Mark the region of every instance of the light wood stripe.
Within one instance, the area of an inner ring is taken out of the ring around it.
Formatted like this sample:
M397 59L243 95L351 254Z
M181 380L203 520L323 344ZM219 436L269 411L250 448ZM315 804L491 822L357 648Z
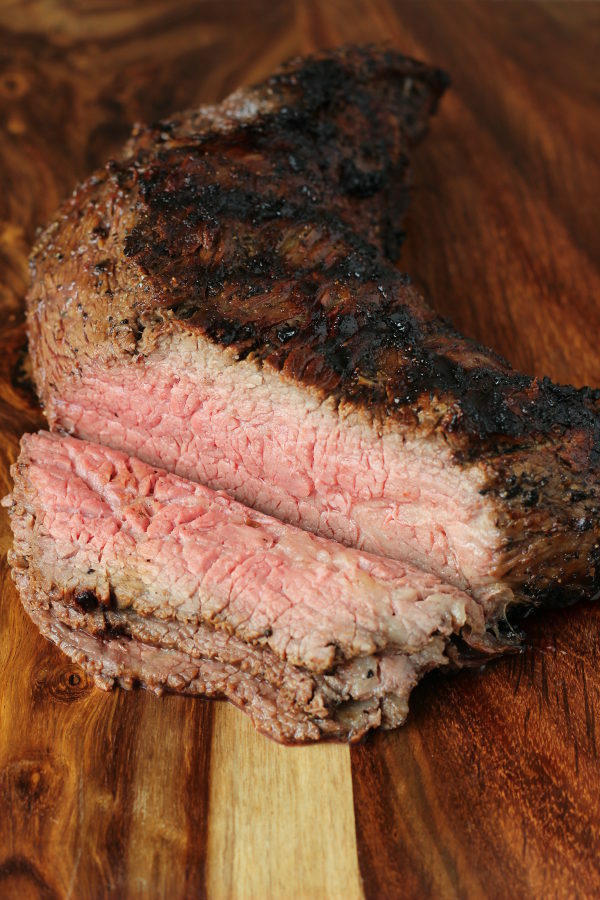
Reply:
M206 870L207 891L211 900L275 900L292 897L296 900L357 900L363 896L357 858L349 750L347 746L333 744L310 747L281 747L257 733L244 715L229 705L220 702L215 710L211 754L211 773Z

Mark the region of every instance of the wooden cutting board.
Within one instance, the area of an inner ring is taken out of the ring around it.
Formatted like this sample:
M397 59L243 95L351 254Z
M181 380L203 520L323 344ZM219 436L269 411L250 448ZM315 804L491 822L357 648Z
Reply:
M529 619L529 646L523 655L453 677L432 676L415 692L409 723L397 733L376 735L358 747L281 748L256 734L243 715L227 705L134 692L101 693L28 623L8 575L5 558L11 535L2 512L0 628L0 897L31 898L441 898L596 897L600 895L600 773L596 716L600 716L600 611L590 604ZM216 101L241 83L259 79L290 55L346 41L390 39L397 47L446 67L455 82L415 159L415 187L402 263L435 306L467 333L493 346L519 368L564 382L600 384L600 226L599 3L453 2L210 0L0 1L0 433L0 481L5 494L20 433L43 425L25 376L22 317L27 255L37 226L47 220L64 194L120 146L134 120L150 120L199 102Z

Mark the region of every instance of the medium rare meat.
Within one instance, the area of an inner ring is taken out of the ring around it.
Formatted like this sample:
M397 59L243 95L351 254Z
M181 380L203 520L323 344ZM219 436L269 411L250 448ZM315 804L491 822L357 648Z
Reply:
M14 492L8 500L15 540L10 559L25 607L40 630L106 687L116 680L127 687L138 681L153 689L226 696L250 714L258 727L280 740L297 741L331 737L356 739L373 726L393 727L405 720L409 692L423 674L433 667L459 661L459 642L484 655L496 652L504 646L486 633L483 611L470 596L407 564L347 548L242 506L231 498L99 445L42 432L23 437L20 459L13 468Z
M34 248L27 316L35 378L51 427L106 444L232 496L274 517L366 551L412 562L461 589L470 590L491 617L502 617L509 603L595 594L600 586L598 496L599 434L598 391L565 387L517 373L493 352L463 337L433 312L389 259L395 252L393 217L405 205L407 148L421 135L446 81L438 71L388 51L360 47L289 64L263 85L237 92L220 106L189 112L135 133L122 156L79 187Z

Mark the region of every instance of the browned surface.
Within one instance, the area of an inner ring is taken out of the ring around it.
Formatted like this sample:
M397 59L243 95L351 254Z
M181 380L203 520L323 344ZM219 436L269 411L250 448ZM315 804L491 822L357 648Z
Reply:
M273 750L249 732L238 713L181 698L156 699L142 694L99 694L60 654L41 640L22 612L3 561L0 609L0 896L17 897L265 896L470 897L591 897L600 894L599 781L595 717L600 708L597 644L599 613L589 606L547 615L528 624L534 649L483 672L431 680L416 693L410 723L397 734L381 735L350 752L356 829L354 842L347 749ZM399 48L444 66L454 78L429 137L415 155L415 189L402 262L434 305L468 334L490 344L520 369L564 382L600 384L597 338L600 326L598 61L595 45L600 9L595 3L359 2L246 2L46 3L4 1L0 6L0 301L3 319L0 371L1 482L4 490L20 432L42 423L20 374L21 316L26 254L37 226L50 216L63 195L122 143L132 119L151 119L197 102L217 100L241 82L259 79L286 56L342 41L391 38ZM3 517L3 552L11 540Z

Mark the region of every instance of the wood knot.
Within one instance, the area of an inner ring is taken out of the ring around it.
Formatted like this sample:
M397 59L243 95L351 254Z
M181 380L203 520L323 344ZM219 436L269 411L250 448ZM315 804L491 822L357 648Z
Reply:
M28 816L50 809L60 796L64 780L64 774L48 759L26 759L10 762L0 774L0 788L7 801L7 808L12 810L13 816L20 811Z
M91 691L92 686L84 671L71 665L63 668L56 667L52 668L45 666L37 671L34 676L34 699L43 702L50 696L61 702L70 702L80 699Z
M47 883L34 863L23 856L16 855L0 860L0 896L8 898L20 898L35 897L41 900L55 900L58 896L57 892Z
M29 90L29 81L27 76L23 73L12 70L4 73L0 77L0 96L10 100L15 100L24 96Z

